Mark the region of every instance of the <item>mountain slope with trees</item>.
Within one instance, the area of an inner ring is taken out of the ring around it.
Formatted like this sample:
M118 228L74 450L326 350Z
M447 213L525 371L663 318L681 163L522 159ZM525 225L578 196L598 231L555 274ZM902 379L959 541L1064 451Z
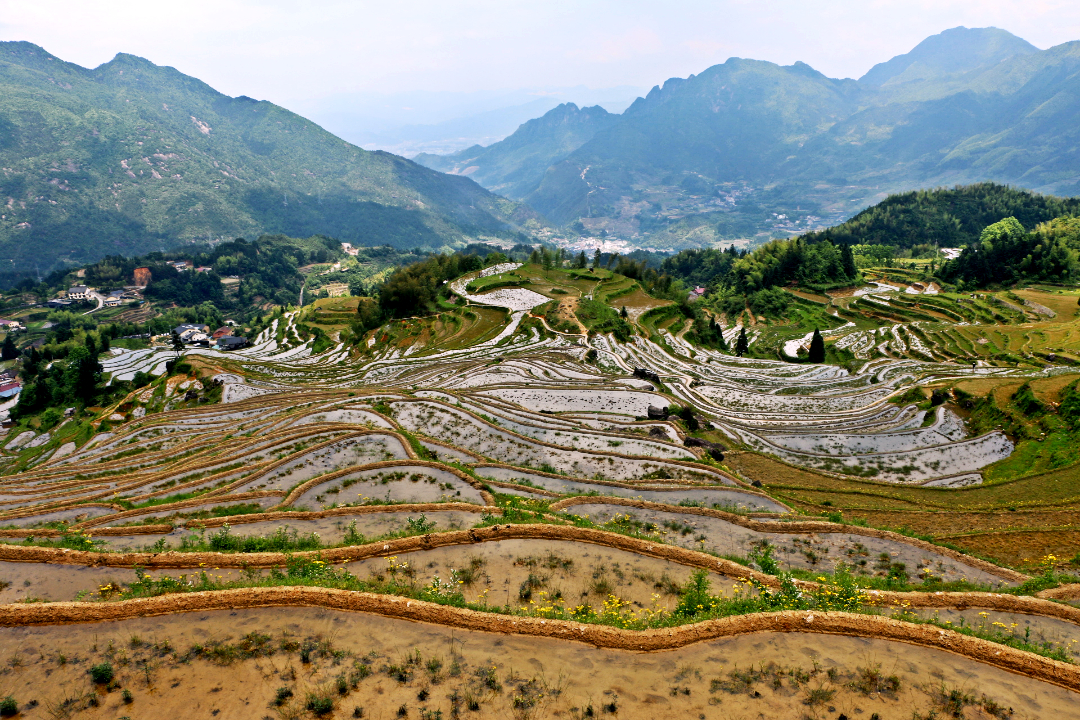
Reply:
M79 265L110 254L134 255L199 240L277 233L304 236L321 233L356 244L435 248L458 245L483 236L518 237L519 224L532 218L531 211L488 192L467 178L447 176L385 152L368 152L344 142L305 119L269 102L223 95L197 79L124 53L99 67L88 69L62 61L29 42L0 43L0 261L0 282L9 285L21 277L45 275L55 267Z
M903 248L924 244L933 244L939 247L964 247L979 240L985 227L1008 217L1015 217L1023 225L1030 228L1058 217L1080 213L1080 198L1063 198L1035 193L992 183L980 183L975 185L916 191L892 195L861 212L842 224L823 231L808 234L804 237L811 242L827 240L837 244L877 244Z

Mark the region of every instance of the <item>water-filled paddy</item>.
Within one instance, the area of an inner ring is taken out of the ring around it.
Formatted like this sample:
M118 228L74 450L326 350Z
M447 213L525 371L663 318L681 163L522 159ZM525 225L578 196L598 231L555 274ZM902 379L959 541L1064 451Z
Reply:
M785 533L782 523L775 523L778 532L755 531L717 518L691 514L629 507L621 505L584 503L566 508L566 512L588 517L596 523L605 523L617 518L629 526L661 533L665 540L692 549L706 549L720 554L747 557L764 541L774 546L774 555L783 570L795 568L831 572L837 563L842 562L865 574L885 574L897 563L902 564L911 577L917 579L925 570L947 581L966 580L978 583L1011 584L1001 578L950 557L897 541L850 533Z
M317 484L308 489L292 503L293 507L317 510L352 503L363 503L372 499L388 502L428 503L449 501L485 504L480 491L450 471L432 467L403 465L351 472L332 480Z
M767 512L786 512L787 508L769 498L733 489L701 487L675 487L663 490L591 483L566 478L554 477L512 468L489 466L480 466L475 469L478 475L502 482L513 483L524 479L536 487L561 494L595 494L644 500L652 502L677 505L681 502L703 503L708 506L717 505L721 507Z

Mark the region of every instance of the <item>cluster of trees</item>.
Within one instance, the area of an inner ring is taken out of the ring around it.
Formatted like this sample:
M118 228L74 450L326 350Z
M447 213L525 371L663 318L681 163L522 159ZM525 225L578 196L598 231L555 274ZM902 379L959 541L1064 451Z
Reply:
M690 284L707 287L712 286L727 278L734 263L748 254L746 250L739 251L732 245L725 250L709 248L705 249L685 250L665 259L661 264L662 271Z
M16 419L36 414L44 410L52 412L53 417L47 419L44 425L51 425L60 419L58 407L80 405L92 405L97 394L97 386L103 369L97 358L102 349L96 334L82 332L67 343L63 360L50 362L35 348L31 348L24 361L21 373L24 383L18 402L11 412L11 416Z
M737 292L744 294L752 293L764 289L794 283L807 286L836 284L853 282L859 277L850 245L838 246L829 241L811 242L798 238L787 240L776 240L766 244L733 263L727 284Z
M859 272L851 245L836 245L828 241L808 242L800 237L788 240L774 240L751 252L739 251L733 246L726 249L686 250L664 260L661 267L663 272L687 283L707 287L718 292L718 307L730 317L740 315L746 307L756 314L776 317L786 310L790 302L790 296L779 288L793 284L822 287L848 284L858 281Z
M940 271L940 278L963 286L982 287L992 284L1008 284L1034 280L1063 283L1074 281L1080 270L1080 217L1060 217L1038 225L1032 232L1028 232L1016 217L1008 217L986 227L980 235L979 241L965 248L957 259L944 263Z
M723 335L723 329L715 318L705 313L701 306L691 306L693 325L687 336L692 342L700 346L715 348L725 352L729 352L729 347Z
M447 296L446 283L463 274L506 261L506 255L493 251L483 258L476 254L457 253L448 255L434 254L425 259L398 269L378 288L378 303L384 317L397 318L431 314L436 311L438 298Z
M60 407L94 405L107 391L97 387L101 379L102 368L98 360L100 354L109 350L118 339L169 333L177 324L198 323L216 327L224 323L220 309L207 301L194 307L173 309L144 323L121 322L98 324L94 317L64 310L52 311L46 317L52 325L41 343L36 343L19 351L8 334L0 350L6 360L21 357L21 376L23 387L12 413L14 420L42 413L43 423L47 428L60 420Z
M979 183L973 185L917 191L892 195L838 226L806 235L806 240L813 242L828 240L838 245L858 243L888 245L900 248L908 248L930 242L942 247L963 247L979 240L983 228L1005 217L1013 217L1029 228L1057 217L1080 213L1080 198L1063 198L1042 195L993 183Z
M592 331L600 333L611 333L621 342L628 342L633 334L633 329L627 318L624 307L622 313L617 312L607 304L593 299L584 298L579 301L576 311L577 317Z

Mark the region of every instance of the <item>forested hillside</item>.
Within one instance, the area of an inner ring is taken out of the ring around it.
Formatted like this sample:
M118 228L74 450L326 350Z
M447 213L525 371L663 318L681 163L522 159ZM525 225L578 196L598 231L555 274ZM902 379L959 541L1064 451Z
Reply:
M930 243L943 247L963 247L979 240L985 227L1007 217L1014 217L1028 229L1060 216L1080 213L1080 198L1063 198L1040 194L992 183L980 183L974 185L916 191L892 195L840 225L804 236L811 242L826 240L839 244L881 244L904 248Z
M356 244L435 248L460 245L484 236L518 237L518 225L531 217L531 211L491 194L467 178L443 175L388 153L364 151L336 138L309 121L271 103L244 97L231 98L176 70L123 54L93 70L62 61L33 44L15 42L0 44L0 198L0 283L9 285L23 277L44 275L57 266L83 264L111 254L135 255L198 240L277 233L302 236L322 233Z

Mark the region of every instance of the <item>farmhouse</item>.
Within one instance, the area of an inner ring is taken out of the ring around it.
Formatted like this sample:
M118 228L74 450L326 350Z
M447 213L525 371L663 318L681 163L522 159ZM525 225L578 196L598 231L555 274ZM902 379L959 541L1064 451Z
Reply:
M245 337L228 335L219 338L216 345L217 349L225 351L239 349L247 346L248 342Z

